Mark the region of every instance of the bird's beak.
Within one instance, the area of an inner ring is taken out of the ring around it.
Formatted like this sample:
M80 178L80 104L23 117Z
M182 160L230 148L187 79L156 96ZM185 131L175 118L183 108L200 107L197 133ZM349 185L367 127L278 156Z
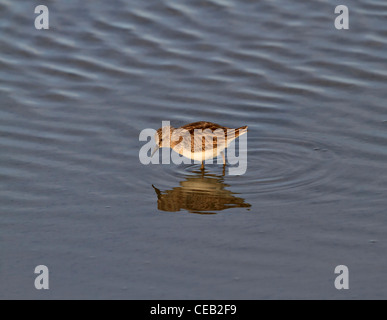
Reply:
M162 195L160 190L157 188L152 184L152 186L154 189L158 197L158 198Z
M161 146L156 146L151 155L151 159L153 156L160 147Z

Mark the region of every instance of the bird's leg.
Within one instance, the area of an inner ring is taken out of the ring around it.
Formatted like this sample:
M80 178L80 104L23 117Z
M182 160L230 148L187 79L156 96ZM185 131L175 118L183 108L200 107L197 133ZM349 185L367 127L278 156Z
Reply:
M204 170L204 162L202 160L201 169L202 170Z
M225 153L222 151L221 153L223 161L223 176L225 176L225 170L226 164Z

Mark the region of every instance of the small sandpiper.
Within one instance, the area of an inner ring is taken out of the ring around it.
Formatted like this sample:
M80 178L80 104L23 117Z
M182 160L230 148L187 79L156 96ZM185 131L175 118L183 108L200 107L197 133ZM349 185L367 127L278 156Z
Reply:
M247 126L243 126L239 128L233 129L209 122L201 121L188 124L178 128L175 128L171 126L165 126L157 130L157 132L155 136L156 146L151 155L152 157L158 149L164 147L171 148L176 152L183 156L192 160L201 161L201 169L204 169L204 161L210 159L217 157L221 154L223 159L223 165L227 164L226 163L224 151L230 144L234 140L247 132Z

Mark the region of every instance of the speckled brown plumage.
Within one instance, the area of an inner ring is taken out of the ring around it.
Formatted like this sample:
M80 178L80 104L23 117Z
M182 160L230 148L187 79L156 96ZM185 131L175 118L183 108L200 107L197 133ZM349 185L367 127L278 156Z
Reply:
M199 139L202 138L202 146L201 150L195 149L195 139L191 138L191 153L200 152L204 152L206 149L206 145L212 147L215 155L217 153L218 145L224 146L241 135L247 132L247 126L243 126L239 128L234 129L223 126L210 122L203 121L199 121L185 125L179 128L170 127L170 133L172 137L174 133L178 134L180 130L186 130L192 138L193 136L194 138L195 130L210 130L215 134L211 137L206 138L212 138L212 145L206 144L206 140L204 136L200 137L199 135ZM179 135L179 139L173 140L171 142L171 147L173 148L181 143L184 137ZM161 145L162 143L162 132L163 128L159 128L157 131L158 140L156 144ZM224 131L225 142L222 137L218 135L218 138L214 132L219 129ZM228 130L235 130L235 134L230 139ZM200 145L200 143L196 139L196 143Z

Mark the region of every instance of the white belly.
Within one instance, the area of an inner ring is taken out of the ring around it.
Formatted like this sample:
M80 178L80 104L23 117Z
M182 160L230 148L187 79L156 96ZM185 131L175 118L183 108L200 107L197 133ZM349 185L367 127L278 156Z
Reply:
M190 150L184 150L182 154L184 157L197 161L201 161L211 159L218 156L220 152L224 150L224 148L220 150L218 147L217 151L218 152L214 154L213 150L207 150L204 152L197 152L191 153Z

